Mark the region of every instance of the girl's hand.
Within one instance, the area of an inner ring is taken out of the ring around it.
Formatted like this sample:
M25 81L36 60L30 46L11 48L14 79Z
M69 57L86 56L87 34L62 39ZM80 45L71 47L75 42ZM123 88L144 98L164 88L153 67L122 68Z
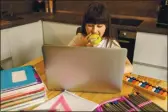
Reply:
M85 46L92 47L93 45L89 42L88 37L89 36L90 36L89 34L88 36L79 38L74 41L76 47L77 46Z

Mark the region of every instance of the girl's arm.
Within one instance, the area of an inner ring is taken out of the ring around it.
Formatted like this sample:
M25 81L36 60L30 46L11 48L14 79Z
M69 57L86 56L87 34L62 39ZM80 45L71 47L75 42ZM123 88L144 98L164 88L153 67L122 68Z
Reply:
M130 73L134 72L133 71L133 67L128 58L126 60L126 64L124 72L125 74Z
M88 38L84 37L81 33L78 33L70 42L68 45L69 46L93 46L91 45L90 44L87 39Z
M73 38L69 43L68 46L76 46L77 42L78 39L81 38L81 34L79 33L74 37Z
M131 73L133 72L133 67L128 58L126 60L125 67L124 74ZM117 41L115 39L113 42L115 45L116 46L120 48L121 48L121 47Z

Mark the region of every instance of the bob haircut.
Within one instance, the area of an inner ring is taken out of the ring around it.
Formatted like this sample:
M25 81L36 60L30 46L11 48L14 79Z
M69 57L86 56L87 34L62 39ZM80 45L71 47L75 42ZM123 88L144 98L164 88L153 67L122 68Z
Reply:
M95 2L91 3L88 7L88 8L85 13L83 19L81 30L81 32L83 35L87 35L85 27L87 23L96 24L104 24L106 25L106 29L104 35L102 36L109 39L113 39L113 37L111 35L111 18L109 13L104 5L98 2Z

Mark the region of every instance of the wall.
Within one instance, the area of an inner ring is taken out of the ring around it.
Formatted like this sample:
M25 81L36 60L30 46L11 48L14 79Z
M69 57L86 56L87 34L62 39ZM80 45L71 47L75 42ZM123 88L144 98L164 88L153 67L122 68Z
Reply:
M3 11L7 11L11 13L11 12L15 12L13 13L16 14L28 13L32 12L32 5L34 0L1 0L0 4L1 2L1 9L0 7L1 13Z
M107 7L111 14L118 15L136 16L147 17L157 17L157 9L160 2L160 0L97 0L98 1L104 3ZM59 11L59 10L70 11L79 13L83 13L89 4L93 1L97 1L96 0L92 0L92 1L88 0L56 0L56 10Z
M147 17L157 17L157 8L161 0L92 0L92 1L88 0L56 0L55 4L56 8L56 10L73 11L79 13L83 13L89 4L93 1L97 1L101 2L105 4L109 10L111 14L120 15L136 16ZM32 5L34 0L1 0L1 11L5 11L7 10L11 12L12 11L17 14L23 13L27 13L32 12Z

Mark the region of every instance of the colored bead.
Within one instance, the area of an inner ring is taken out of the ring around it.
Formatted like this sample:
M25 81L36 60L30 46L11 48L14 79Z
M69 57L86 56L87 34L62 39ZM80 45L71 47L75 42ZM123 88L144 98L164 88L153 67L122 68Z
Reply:
M161 95L164 93L161 89L159 93Z
M160 91L160 89L157 89L157 93L161 92Z
M124 77L125 82L127 79L127 77Z
M148 89L149 90L151 91L152 90L152 86L149 86Z
M157 89L153 92L159 93L160 90L156 88Z
M168 91L164 88L161 89L165 92Z
M166 96L167 96L167 92L165 92L161 95Z
M137 81L136 80L135 85L139 85L139 81Z
M145 82L143 83L146 85L149 83Z
M143 82L142 87L145 87L146 85L146 83L144 83Z
M144 87L144 83L143 82L140 86L140 87Z
M146 85L145 88L148 89L149 85Z
M136 82L136 80L133 80L132 83L135 84Z
M127 78L126 81L130 80L130 78Z
M131 77L129 81L128 79L128 82L132 82L133 80Z
M162 90L162 88L160 87L157 88L160 90Z
M152 90L154 92L156 90L155 86Z
M142 82L141 82L137 85L140 86L142 85Z
M155 88L160 90L161 88L158 86L154 86L157 87Z

